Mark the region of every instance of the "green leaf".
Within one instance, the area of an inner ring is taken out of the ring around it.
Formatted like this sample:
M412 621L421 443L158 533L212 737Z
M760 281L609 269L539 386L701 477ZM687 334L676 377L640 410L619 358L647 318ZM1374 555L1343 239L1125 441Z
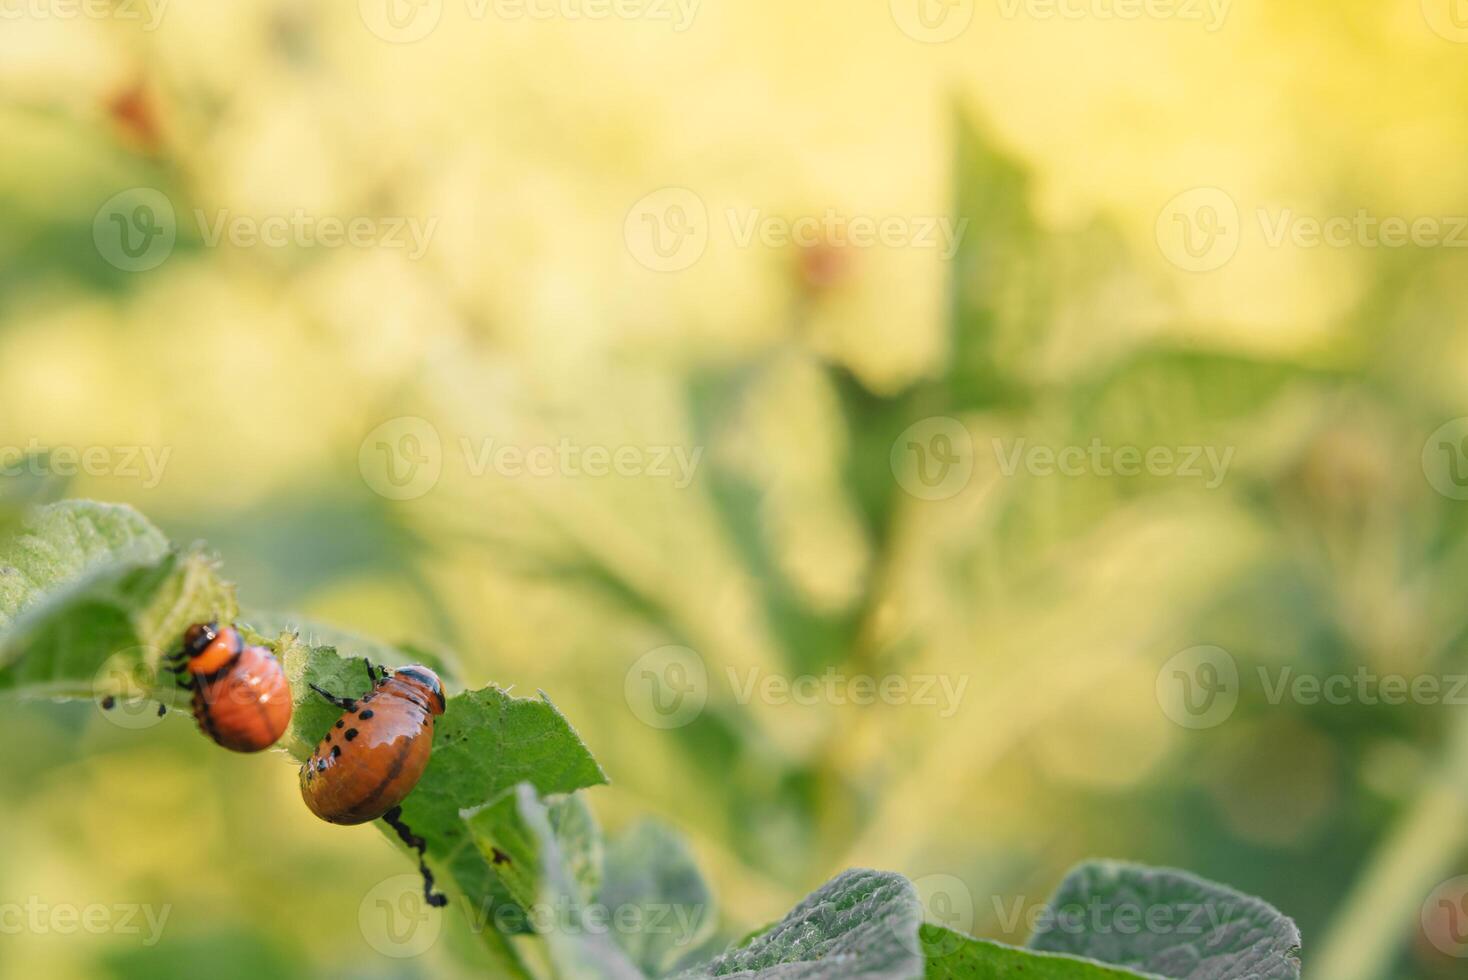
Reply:
M744 980L918 980L926 970L917 937L923 914L915 889L903 876L889 873L855 869L843 873L806 898L780 922L747 943L722 954L709 963L677 975L680 980L698 980L736 976Z
M589 902L600 893L603 881L605 857L601 829L582 794L578 792L565 796L555 797L547 802L548 814L563 861L577 887L577 894Z
M504 916L513 916L513 921L502 918L498 927L517 932L529 931L528 916L538 900L543 876L541 846L534 832L521 817L519 793L513 788L479 807L464 810L461 815L467 824L474 844L493 869L514 904L514 908L500 913Z
M811 608L791 585L778 559L765 514L765 492L744 474L722 462L714 452L706 467L704 478L725 539L747 573L747 582L757 591L763 615L792 671L811 673L840 662L850 649L858 625L851 611L825 612ZM696 440L703 445L717 445L723 423L750 394L769 365L764 363L730 377L715 372L697 376L688 384L687 405Z
M572 727L543 693L537 699L515 698L495 686L448 696L446 712L436 721L433 753L427 770L403 807L403 820L419 835L428 839L428 860L448 873L475 907L493 907L508 898L490 868L470 840L459 811L476 808L524 781L544 794L563 793L606 783L605 775ZM292 687L296 707L292 721L289 752L302 761L340 715L340 711L313 693L311 683L340 696L359 697L370 687L364 658L350 657L332 646L309 646L298 637L286 633L277 646Z
M513 931L527 931L526 918L538 901L543 876L539 842L521 816L521 803L517 789L505 791L487 804L461 812L475 845L488 861L516 905ZM599 826L579 794L549 797L543 803L561 861L578 903L589 904L595 899L602 872L602 844Z
M644 972L651 976L662 976L712 936L717 920L716 901L698 869L685 840L680 834L654 821L642 821L611 841L605 852L605 881L600 892L600 902L615 915L632 916L645 927L635 930L618 930L615 935L621 947Z
M592 840L600 835L583 803L566 798L548 803L539 798L533 786L523 782L484 806L465 812L463 819L481 856L493 867L516 902L516 912L544 941L557 976L578 980L642 980L643 976L611 938L623 925L612 918L607 907L589 899L586 875L576 873L597 850ZM495 921L503 929L503 912Z
M174 551L160 532L130 508L68 501L32 511L0 541L0 687L25 696L89 697L111 692L184 706L189 699L170 674L158 672L158 661L193 621L237 621L233 588L202 553ZM471 909L492 910L506 900L503 886L469 839L458 813L526 781L544 793L564 793L605 782L605 775L565 719L546 698L520 699L494 687L452 695L436 726L432 759L417 787L403 805L403 820L428 843L426 858L443 885ZM415 649L375 643L321 627L303 626L310 638L329 638L343 646L309 644L295 630L263 635L287 620L262 613L240 627L250 641L270 645L281 659L292 686L294 709L291 726L279 747L303 761L341 712L311 691L310 683L347 697L364 694L370 684L364 660L350 655L357 646L379 663L430 662L437 670L443 663ZM527 975L508 938L491 929L481 937L504 974ZM392 828L380 826L401 847Z
M519 699L493 687L454 696L437 726L432 762L412 795L404 802L403 819L429 842L428 859L448 870L472 903L482 910L498 904L503 898L490 865L472 845L459 811L475 806L524 781L543 794L567 793L607 782L605 775L574 730L544 694L538 699Z
M928 951L926 980L1136 980L1144 975L1079 958L1058 954L1038 953L988 941L971 938L932 924L923 924L921 931L923 946Z
M1097 436L1108 446L1154 447L1206 446L1222 452L1269 424L1269 411L1284 396L1313 387L1326 390L1333 375L1328 365L1252 357L1221 350L1162 345L1143 347L1072 389L1069 395L1073 442L1084 445Z
M475 845L460 814L500 797L522 781L545 793L565 793L606 782L605 775L571 726L543 693L537 699L515 698L496 687L449 695L445 713L436 721L432 759L414 791L403 803L401 820L427 842L426 859L444 890L450 893L505 971L526 975L514 949L496 925L509 922L502 911L516 902L486 856ZM369 682L364 658L350 657L332 646L310 646L294 633L285 633L275 644L291 683L296 708L284 746L297 761L303 761L341 713L311 690L310 683L341 696L356 697L367 693ZM376 825L396 846L403 847L394 830L379 820ZM380 656L384 649L378 644L373 651Z
M172 678L157 679L157 662L192 622L233 618L236 609L233 587L218 576L215 563L201 552L172 550L161 532L130 508L82 501L67 501L33 510L0 543L0 689L28 696L77 697L150 689L148 695L178 703Z
M0 477L0 539L8 539L36 508L59 501L64 494L70 479L55 475L46 451L39 450L25 454Z
M1081 956L1175 980L1224 980L1243 977L1252 980L1299 980L1301 935L1293 922L1264 901L1180 871L1149 868L1112 862L1083 864L1071 872L1050 901L1046 920L1028 944L1033 949Z
M165 536L132 508L81 501L67 501L29 511L0 544L0 631L9 629L23 612L41 602L50 591L70 586L90 573L121 564L144 565L160 562L170 550Z
M892 874L858 870L847 872L810 897L780 923L738 944L735 949L705 966L679 975L678 980L704 980L716 977L821 980L851 977L872 978L924 977L928 980L1143 980L1144 974L1073 956L1038 952L971 938L932 923L923 923L919 899L907 880Z
M996 145L984 127L961 109L955 115L955 210L964 231L954 262L949 315L950 359L945 378L947 409L961 411L1020 399L1026 383L1020 372L1027 346L1043 335L1042 322L1054 276L1046 266L1045 243L1031 210L1032 184L1030 172Z

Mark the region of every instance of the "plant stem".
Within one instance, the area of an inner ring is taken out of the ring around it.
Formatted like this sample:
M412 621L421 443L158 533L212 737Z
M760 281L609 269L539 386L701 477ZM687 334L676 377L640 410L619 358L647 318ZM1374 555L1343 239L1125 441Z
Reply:
M1306 956L1307 976L1315 980L1371 980L1390 975L1390 964L1405 936L1409 934L1423 903L1468 842L1468 716L1463 717L1452 732L1444 759L1385 841L1378 848L1339 912L1318 957Z

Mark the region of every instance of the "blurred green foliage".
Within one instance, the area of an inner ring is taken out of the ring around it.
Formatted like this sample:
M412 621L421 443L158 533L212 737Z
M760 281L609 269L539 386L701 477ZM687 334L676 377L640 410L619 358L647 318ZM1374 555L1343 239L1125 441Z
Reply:
M248 608L292 610L363 633L455 651L464 681L549 690L614 781L597 806L613 829L648 811L687 831L720 896L729 935L772 921L841 867L956 874L975 897L974 931L1010 941L999 905L1039 902L1074 861L1099 853L1188 868L1263 897L1297 917L1312 949L1386 979L1454 977L1462 966L1423 938L1417 906L1436 883L1468 870L1463 706L1274 703L1252 682L1226 726L1190 733L1158 711L1156 673L1178 651L1206 643L1229 650L1242 671L1456 675L1465 667L1465 507L1424 479L1422 449L1439 426L1466 413L1462 255L1446 248L1272 249L1250 240L1226 269L1195 275L1168 266L1152 227L1164 202L1184 187L1224 186L1242 206L1340 214L1461 214L1463 60L1410 10L1355 3L1237 12L1216 36L1153 23L983 23L952 46L923 46L828 1L794 14L772 2L717 12L688 35L638 35L630 24L462 25L411 47L366 37L353 12L234 2L177 11L148 37L115 24L15 22L0 41L0 446L39 458L59 447L142 446L171 453L162 481L25 466L5 470L0 516L64 493L136 503L181 544L202 537L226 557ZM41 705L0 712L0 739L20 747L0 775L0 900L172 902L175 919L156 949L116 936L5 936L0 976L166 975L208 957L287 975L420 976L473 970L472 941L452 930L427 958L395 963L363 944L357 903L401 862L369 832L315 826L280 766L217 758L183 720L127 732L84 705ZM649 274L621 240L629 206L653 187L692 185L711 205L784 212L935 213L969 220L951 264L897 250L711 248L679 275ZM435 214L442 228L425 262L369 250L208 248L192 229L192 208L264 216L300 207L322 214ZM644 477L509 478L471 471L463 442L675 445L705 450L688 489ZM741 704L726 671L819 675L832 667L850 674L970 677L960 712L948 718L911 706ZM1205 446L1234 451L1225 481L1001 472L998 457L1022 441L1037 446ZM179 244L158 270L128 274L103 261L92 239L97 208L120 189L163 190L181 214ZM711 677L708 707L676 732L643 725L622 692L637 658L668 643L696 649ZM404 415L427 419L443 439L443 475L428 495L400 502L376 494L358 459L367 432ZM973 438L975 474L959 495L931 502L904 491L891 449L915 422L954 417ZM109 109L137 87L150 124Z

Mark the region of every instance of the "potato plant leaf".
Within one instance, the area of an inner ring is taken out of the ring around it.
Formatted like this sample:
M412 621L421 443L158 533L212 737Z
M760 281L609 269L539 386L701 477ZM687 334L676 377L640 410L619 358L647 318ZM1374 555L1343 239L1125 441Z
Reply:
M437 727L433 759L414 793L403 804L403 820L429 841L428 860L459 886L476 915L488 915L505 902L506 895L491 866L472 841L459 811L479 804L520 783L527 782L543 794L566 793L607 782L606 777L569 723L546 697L521 700L493 687L453 696Z
M426 861L481 938L497 975L531 978L514 936L538 936L558 977L628 980L659 976L687 961L714 927L714 901L679 836L655 824L642 824L605 847L595 820L577 790L607 782L605 775L578 735L547 697L517 698L494 686L462 691L448 662L411 646L384 644L262 612L240 624L249 641L270 646L284 663L294 696L293 723L278 747L302 762L341 713L310 688L355 698L369 689L367 659L388 666L424 661L440 672L449 694L446 713L435 724L433 759L402 809L402 819L426 844ZM1101 980L1299 980L1299 934L1293 923L1266 903L1182 872L1102 862L1083 865L1068 877L1050 903L1050 917L1025 950L969 938L924 921L914 886L900 875L858 869L845 872L805 899L786 917L704 964L677 974L678 980L738 977L744 980ZM158 663L191 622L239 620L233 589L203 552L179 550L131 508L72 500L33 509L0 526L0 693L33 697L82 698L124 693L184 708L189 696ZM399 847L399 835L384 824L379 827Z
M547 802L548 815L564 863L576 885L578 894L588 901L594 901L603 888L605 850L600 827L583 794L579 792L553 798Z
M771 928L704 965L678 974L678 980L707 980L724 977L758 980L915 980L924 976L925 965L918 938L923 912L914 886L900 875L855 868L841 874L802 901L793 911Z
M0 688L33 696L78 697L149 690L148 694L176 703L171 677L156 681L157 662L191 622L233 616L236 608L233 587L219 577L215 563L201 552L172 549L163 535L132 508L81 501L67 501L31 510L0 542Z
M933 924L924 924L921 929L921 937L927 956L926 980L1137 980L1146 976L1129 970L1061 954L1044 954L968 937Z
M493 686L448 695L446 712L436 720L432 760L415 790L402 804L402 821L427 842L427 861L460 913L467 915L488 946L506 958L515 955L503 932L513 932L518 920L502 913L514 898L470 837L459 811L478 807L525 781L543 793L564 793L607 782L604 774L574 730L547 697L516 698ZM291 682L296 708L284 746L297 761L303 761L341 712L315 694L309 684L342 696L357 697L369 689L365 658L347 656L332 646L309 647L296 633L285 633L275 644ZM400 846L396 832L379 821L381 831Z
M1174 980L1300 980L1300 936L1294 923L1267 903L1181 871L1142 867L1114 862L1092 862L1074 868L1051 899L1045 923L1028 942L1032 949L1077 955Z
M658 822L640 821L606 845L604 881L600 891L600 904L625 920L640 923L637 929L617 929L615 938L634 962L649 976L664 976L711 937L718 921L715 898L705 882L682 835Z
M543 939L556 976L568 980L643 980L644 976L613 939L622 924L612 919L612 910L588 896L585 875L578 877L575 868L596 850L590 839L598 834L582 804L565 798L548 802L540 798L532 785L523 782L482 807L464 812L464 821L482 857L501 875L516 904L512 914L523 919L529 928ZM497 915L503 921L504 909Z
M484 805L461 812L475 845L486 858L516 906L504 913L513 919L510 932L530 931L528 920L538 899L544 873L539 838L521 814L520 792L517 788L506 791ZM574 889L569 895L584 905L594 902L602 870L602 845L599 828L580 794L548 797L543 804L561 862Z
M85 502L67 502L31 510L0 539L0 691L23 697L88 698L113 693L186 707L190 699L170 674L157 670L160 657L177 645L190 622L238 620L233 589L203 553L172 548L163 534L130 508ZM462 908L491 909L505 901L503 887L470 841L458 813L525 781L543 793L564 793L605 782L604 774L571 726L547 698L516 698L494 686L450 695L446 714L437 721L431 764L403 808L403 820L428 842L427 861ZM311 691L310 683L349 697L364 693L368 685L365 659L332 645L310 645L302 636L352 643L350 635L310 626L274 633L283 618L260 614L241 627L250 641L268 645L281 657L293 689L293 721L279 747L301 762L341 713ZM528 975L507 938L491 929L482 937L505 975ZM363 648L376 662L424 659L421 652L369 642ZM443 671L452 691L452 673Z
M84 579L88 573L122 563L145 564L159 562L171 549L164 535L131 507L82 501L67 501L27 511L16 526L9 529L0 548L0 630L8 629L25 610L40 603L51 592Z
M1074 956L1039 952L968 937L922 919L923 910L914 888L901 876L878 872L857 870L846 872L809 897L781 922L745 940L710 963L678 975L677 980L707 980L736 977L745 980L834 980L841 978L924 978L928 980L1156 980L1160 978Z

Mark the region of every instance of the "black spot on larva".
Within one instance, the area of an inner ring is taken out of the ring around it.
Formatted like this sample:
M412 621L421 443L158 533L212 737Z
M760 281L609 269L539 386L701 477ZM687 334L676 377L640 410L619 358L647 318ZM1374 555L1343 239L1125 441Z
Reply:
M324 759L319 759L316 763L316 771L320 772L324 772L326 767L326 763Z
M511 864L512 860L507 854L495 846L492 850L492 862L494 865Z
M345 739L349 741L353 740L358 734L358 730L354 728L352 729L348 729L345 734Z
M359 718L364 721L372 718L374 713L371 709L363 710L359 715Z
M338 720L335 725L335 728L340 729L344 727L344 720Z
M324 744L330 744L332 740L332 737L330 733L328 733L323 740Z
M116 705L116 701L114 697L108 694L101 702L101 708L108 711L112 710Z
M333 746L331 754L333 758L339 758L341 754L341 746Z
M158 717L163 717L167 712L167 706L161 703L160 702L157 713Z

